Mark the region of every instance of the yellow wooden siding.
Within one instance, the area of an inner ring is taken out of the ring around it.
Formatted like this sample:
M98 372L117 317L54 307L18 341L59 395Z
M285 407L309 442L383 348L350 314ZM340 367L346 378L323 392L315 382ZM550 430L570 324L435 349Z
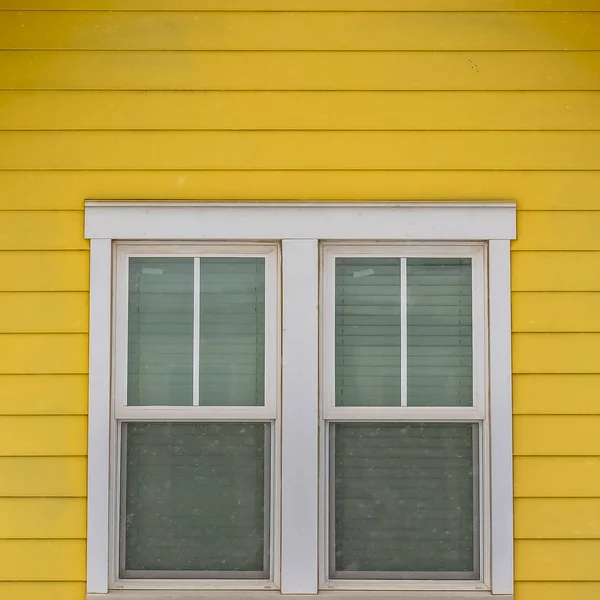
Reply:
M589 498L567 499L562 498L544 499L535 498L517 499L515 506L515 538L534 539L571 539L600 538L600 498Z
M0 291L89 291L89 253L84 251L16 251L0 252Z
M70 0L3 0L1 8L7 10L106 10L213 11L217 10L240 11L254 10L259 11L390 11L398 12L413 11L544 11L594 11L600 8L597 0L488 0L484 3L479 0L297 0L211 0L89 0L74 2Z
M0 130L141 130L387 130L600 130L600 92L557 92L464 92L433 91L416 94L401 92L322 92L318 93L257 91L251 92L186 92L66 91L5 90L0 92ZM45 110L50 103L53 111Z
M600 13L488 13L482 12L439 13L417 12L408 13L298 12L218 12L203 14L200 20L195 12L152 13L146 12L6 12L0 20L0 37L3 49L99 50L407 50L600 50Z
M600 596L600 583L592 582L571 582L567 583L559 582L520 582L516 584L515 597L530 600L597 600Z
M82 600L85 596L85 584L81 582L0 582L0 597L21 600Z
M86 457L0 457L0 497L82 497L86 495Z
M596 51L495 51L483 52L365 51L327 52L323 51L233 52L207 51L41 51L0 51L0 89L35 89L180 90L499 90L598 90L600 86L600 52Z
M84 600L87 375L89 256L83 234L84 199L237 200L322 200L517 201L519 238L512 245L516 558L516 600L596 600L600 595L600 442L600 0L285 0L3 0L0 4L0 528L0 598Z
M0 171L3 210L83 210L83 199L151 199L168 201L187 200L269 200L386 201L402 199L423 201L458 200L480 201L486 199L518 201L519 211L596 211L600 195L600 171L437 171L434 178L430 171L248 171L240 170L218 171L138 171L134 175L127 171ZM561 277L569 277L573 269L569 266L554 283L540 279L541 292L564 284L565 291L582 289ZM537 259L529 253L519 253L518 262ZM538 272L539 264L531 268L528 261L527 270ZM556 254L551 261L563 260L560 254ZM68 272L81 271L72 264ZM1 283L4 269L0 269Z
M512 298L513 320L513 331L518 332L600 332L600 292L558 292L550 294L543 292L515 292ZM559 240L564 239L560 235ZM600 231L600 227L595 231Z
M600 498L600 456L567 457L559 456L526 457L516 456L514 463L515 485L515 497L545 498L559 497L579 498Z
M88 380L86 375L80 374L56 375L37 375L0 375L0 415L27 415L31 414L56 415L64 414L69 415L82 415L87 413L87 392Z
M598 557L600 553L600 540L516 540L515 545L515 578L519 581L592 581L598 577Z
M514 418L514 455L544 456L546 455L553 456L557 454L564 455L600 456L600 416L584 415L519 415Z
M0 529L4 538L25 539L29 538L42 539L85 539L86 531L86 498L0 498Z
M86 454L87 446L87 420L85 416L78 415L74 416L44 416L0 416L0 456L62 456L71 455L80 456Z
M89 308L88 301L88 294L84 292L0 292L0 333L87 333Z
M88 340L86 334L0 334L0 355L2 359L0 363L0 374L67 374L88 373Z
M516 414L556 414L560 415L575 414L600 414L600 374L518 374L513 377L513 394L514 398L513 409Z
M4 539L0 541L0 579L16 581L20 580L59 581L84 580L85 576L85 540L41 540L37 539L23 540Z
M0 164L3 169L146 170L177 169L277 169L306 170L333 169L413 169L421 170L488 169L518 170L523 169L595 169L600 170L600 132L353 132L349 131L239 132L235 131L169 132L124 132L119 135L119 143L115 145L115 135L111 132L6 132L0 133Z

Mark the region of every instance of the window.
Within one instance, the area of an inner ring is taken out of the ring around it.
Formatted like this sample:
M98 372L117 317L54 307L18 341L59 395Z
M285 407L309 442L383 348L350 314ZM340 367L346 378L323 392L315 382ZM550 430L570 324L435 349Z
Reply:
M278 363L278 291L278 245L150 245L120 244L115 247L116 258L114 436L114 489L113 574L114 580L193 579L271 580L277 541L274 532L275 449L277 445Z
M411 590L512 592L512 521L509 240L514 236L514 206L505 204L374 204L368 205L89 203L86 208L86 236L91 237L88 592L101 593L122 589L249 589L313 595L320 590Z
M366 242L360 246L323 245L322 337L323 341L323 440L327 526L327 576L332 580L479 580L482 576L482 538L487 508L483 502L489 474L481 455L487 444L485 365L484 247L480 246L398 245L382 246Z

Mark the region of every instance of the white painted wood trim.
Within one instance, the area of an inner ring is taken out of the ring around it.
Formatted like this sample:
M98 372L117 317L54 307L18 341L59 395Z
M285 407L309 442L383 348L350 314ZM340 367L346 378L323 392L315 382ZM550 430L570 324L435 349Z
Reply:
M497 594L512 594L514 586L514 570L513 547L514 543L513 522L513 466L512 421L512 374L511 351L511 297L510 244L508 240L489 242L489 334L490 422L491 430L490 441L491 469L491 575L492 593Z
M140 240L183 239L195 240L214 239L236 240L243 239L267 240L284 239L363 240L474 240L514 239L516 235L515 205L508 203L359 203L175 203L94 203L86 203L85 238L136 239Z
M112 279L111 274L111 239L93 239L90 248L90 270L89 373L88 446L88 501L87 524L87 593L106 593L108 588L109 523L109 473L110 437L111 305L112 301L111 290Z
M318 566L317 559L318 537L318 359L319 354L318 287L319 277L317 240L284 240L282 244L283 272L283 395L284 401L282 413L282 501L281 590L283 594L316 594L318 586Z

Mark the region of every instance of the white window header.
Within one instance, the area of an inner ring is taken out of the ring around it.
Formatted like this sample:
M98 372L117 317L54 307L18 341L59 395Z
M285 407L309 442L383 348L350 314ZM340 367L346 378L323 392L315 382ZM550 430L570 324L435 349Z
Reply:
M86 202L85 238L150 240L217 239L228 240L251 239L261 240L298 239L352 240L483 240L515 239L516 235L516 205L512 203L460 203L456 202L398 203L381 202L363 203L258 203L238 202L232 203Z

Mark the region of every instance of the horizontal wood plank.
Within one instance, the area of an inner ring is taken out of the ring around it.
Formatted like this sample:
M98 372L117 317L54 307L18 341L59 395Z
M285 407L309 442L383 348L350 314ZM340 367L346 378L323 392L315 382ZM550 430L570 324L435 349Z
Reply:
M87 291L89 287L89 253L84 251L6 251L0 253L0 291Z
M0 251L5 250L83 250L89 248L89 242L83 238L84 220L82 211L63 211L59 212L45 211L34 212L30 211L0 211L0 221L4 225L0 231Z
M600 416L592 415L519 415L514 418L514 454L525 456L600 456Z
M86 495L87 484L86 457L0 457L0 497L82 497Z
M573 292L569 293L549 292L515 292L512 297L513 332L600 332L600 292Z
M600 90L600 51L512 52L318 52L281 52L157 51L0 51L0 89L147 90Z
M44 539L84 539L86 534L86 500L82 498L0 498L0 530L4 539L25 539L29 538Z
M85 540L0 540L0 580L47 581L84 581L86 554Z
M88 336L83 334L0 334L0 373L7 374L72 374L87 373L88 367Z
M600 130L600 92L350 92L180 92L158 91L149 92L105 91L0 91L0 130L249 130L569 130Z
M516 251L511 253L512 275L512 291L563 291L567 292L582 291L600 291L600 270L599 266L600 256L597 252L520 252Z
M545 497L566 497L575 498L579 497L600 498L600 457L526 457L516 456L514 462L514 481L515 497L528 497L532 498Z
M117 136L110 132L2 132L0 136L0 164L3 169L70 169L93 170L129 169L136 170L171 169L289 169L293 170L344 169L470 170L507 169L564 169L587 170L600 169L600 132L123 132Z
M600 499L596 498L590 499L537 499L517 499L515 503L515 538L520 539L600 539Z
M0 193L4 210L83 210L85 199L191 201L205 200L228 201L235 200L358 201L456 201L517 200L519 210L597 210L600 193L600 171L555 172L493 171L444 171L435 173L414 171L135 171L95 171L0 171ZM70 262L66 273L52 273L63 282L74 271L79 281L80 271ZM561 278L543 282L542 291L555 289L565 283ZM536 278L536 273L527 273L527 280L519 283L526 286ZM530 252L514 254L528 257L526 263L537 262ZM543 253L554 262L562 253ZM573 268L570 258L584 253L568 253L569 271ZM12 272L10 282L23 276ZM2 264L0 280L5 269ZM87 253L79 253L87 260ZM524 286L525 290L538 289ZM53 253L43 253L47 257Z
M600 596L600 582L517 582L515 586L515 595L530 600L597 600Z
M83 415L87 414L88 379L86 375L0 375L0 415Z
M83 292L0 292L0 333L87 333L89 308L87 294Z
M23 600L82 600L85 596L85 582L47 582L4 581L0 583L0 597Z
M78 456L85 455L87 450L87 420L85 416L29 416L0 416L0 456Z
M520 581L594 581L598 575L598 557L600 553L600 540L517 540L515 544L515 580Z
M600 374L518 374L513 377L513 410L515 414L600 414Z
M519 212L517 223L518 237L511 245L512 250L591 250L596 251L600 250L600 203L596 212L587 211L558 213L551 211L529 212Z
M600 369L598 358L600 354L600 333L558 333L548 334L526 333L513 334L513 373L598 373Z
M599 0L488 0L484 3L479 0L395 0L251 0L155 0L84 0L80 2L73 0L2 0L2 10L104 10L217 11L221 10L234 11L378 11L466 11L470 10L487 11L573 11L600 10Z
M34 12L5 12L0 21L0 48L6 49L97 50L435 50L600 50L600 13L504 12L500 13L480 12L398 12L394 13L360 12L171 12Z

